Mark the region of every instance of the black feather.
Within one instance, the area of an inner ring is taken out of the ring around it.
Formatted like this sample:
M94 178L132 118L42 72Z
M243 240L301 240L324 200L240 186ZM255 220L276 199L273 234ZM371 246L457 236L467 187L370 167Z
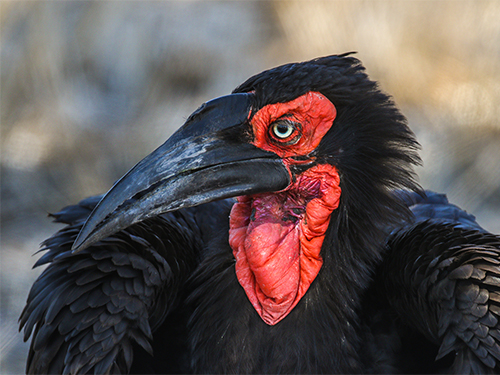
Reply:
M331 163L339 171L342 192L339 207L333 212L321 252L323 267L303 298L286 318L272 327L264 323L249 302L235 275L235 259L228 243L228 216L233 200L210 203L165 214L137 223L75 254L70 249L81 228L101 197L91 197L51 215L55 221L68 225L41 245L44 253L34 266L47 266L32 288L19 321L26 340L33 336L27 361L27 373L378 373L441 373L500 373L500 238L483 230L472 215L449 203L444 195L422 191L416 182L412 167L420 163L417 141L390 97L380 91L377 84L369 79L359 60L347 54L280 66L253 76L233 92L254 92L253 113L267 104L286 102L310 91L319 91L333 103L338 113L330 129L312 155L317 163Z

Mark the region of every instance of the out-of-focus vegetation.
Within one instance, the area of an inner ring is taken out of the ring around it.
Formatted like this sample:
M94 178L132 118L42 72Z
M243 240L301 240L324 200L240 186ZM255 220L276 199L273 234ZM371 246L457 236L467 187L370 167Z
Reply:
M33 2L1 1L0 6L1 223L2 227L1 248L0 373L22 373L27 348L17 331L16 322L31 283L39 272L30 270L39 243L58 228L45 215L89 195L102 193L137 161L165 140L199 104L214 97L226 94L250 75L282 63L355 50L371 74L394 99L407 116L423 147L424 166L418 172L425 187L444 192L454 201L476 215L487 229L500 233L500 1L302 1L266 2Z

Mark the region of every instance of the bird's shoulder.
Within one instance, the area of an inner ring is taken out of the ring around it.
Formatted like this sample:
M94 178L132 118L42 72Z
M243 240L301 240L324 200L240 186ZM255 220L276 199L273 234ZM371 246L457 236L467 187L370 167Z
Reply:
M167 314L175 310L183 293L182 289L201 259L205 241L215 229L223 212L229 208L227 203L218 203L166 213L131 226L81 251L73 252L71 247L83 224L101 198L97 196L85 199L74 205L68 206L51 215L55 221L66 225L42 244L42 255L34 266L47 266L30 290L26 306L21 315L20 327L24 329L25 341L33 334L27 365L27 373L60 372L99 372L128 371L132 363L133 347L138 345L151 354L152 333L162 324Z
M448 201L445 195L429 192L424 195L409 193L401 194L401 198L413 213L413 218L391 231L382 262L375 275L376 285L394 310L401 321L417 330L437 346L436 359L450 360L450 355L456 352L451 369L458 372L488 372L498 368L500 360L500 236L489 233L476 222L475 217Z
M451 224L459 228L475 230L486 232L477 222L475 216L467 212L458 206L450 202L446 195L428 190L421 192L416 192L404 190L395 191L395 195L411 210L412 215L411 219L393 230L393 233L403 230L425 221L436 224L442 223L445 224Z

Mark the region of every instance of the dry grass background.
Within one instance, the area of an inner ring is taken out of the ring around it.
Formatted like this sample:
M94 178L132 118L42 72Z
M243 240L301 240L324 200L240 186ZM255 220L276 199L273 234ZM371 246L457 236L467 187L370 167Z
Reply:
M250 75L281 63L355 50L371 74L394 99L407 116L423 147L424 167L418 170L424 187L445 192L454 201L476 215L487 229L500 233L500 4L496 1L297 1L256 2L42 2L4 1L0 2L1 228L0 373L22 373L27 348L17 331L16 322L31 283L39 272L30 270L39 243L57 228L45 215L89 195L101 193L138 160L164 141L201 102L229 92Z

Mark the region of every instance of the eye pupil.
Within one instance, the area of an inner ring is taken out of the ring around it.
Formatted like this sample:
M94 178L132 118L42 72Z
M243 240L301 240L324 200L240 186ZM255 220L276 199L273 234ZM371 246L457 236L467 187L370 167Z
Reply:
M288 126L282 125L278 125L276 128L278 134L283 135L281 134L285 134L289 131L290 127Z

